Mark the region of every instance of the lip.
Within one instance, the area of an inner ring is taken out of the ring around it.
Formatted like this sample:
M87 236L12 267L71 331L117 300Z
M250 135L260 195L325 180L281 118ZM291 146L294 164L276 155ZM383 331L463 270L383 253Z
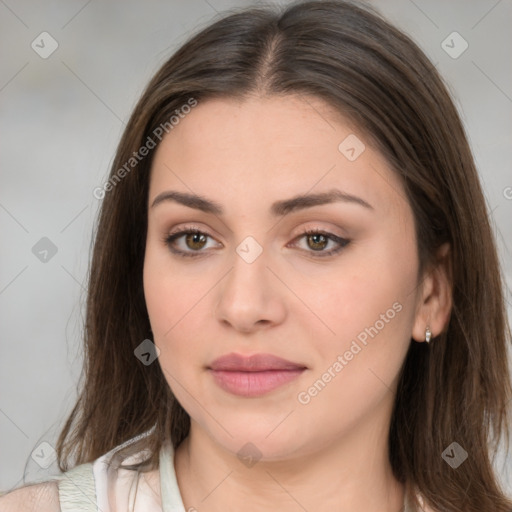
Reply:
M218 386L224 390L237 396L252 397L260 396L270 392L290 382L300 376L306 369L305 365L289 361L271 354L256 354L248 356L232 353L216 359L208 368Z
M249 372L258 372L274 370L289 370L306 369L305 365L299 363L295 363L279 357L269 354L262 353L249 356L245 356L240 354L232 353L220 357L212 362L209 368L213 370Z

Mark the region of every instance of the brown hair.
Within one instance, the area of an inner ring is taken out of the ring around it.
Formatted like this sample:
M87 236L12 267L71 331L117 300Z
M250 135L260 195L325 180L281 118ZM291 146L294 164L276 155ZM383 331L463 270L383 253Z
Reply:
M305 95L323 99L362 130L401 178L414 213L421 270L428 267L437 248L447 241L451 247L450 257L453 305L449 326L430 345L411 342L400 376L389 436L389 456L396 479L415 487L433 509L456 512L511 511L512 505L500 488L491 460L504 433L509 449L508 408L512 390L507 364L507 344L510 340L497 255L484 198L473 159L460 118L439 74L416 44L370 9L350 2L322 1L291 4L280 12L273 8L251 8L223 17L190 39L165 63L150 82L130 118L116 154L110 177L119 176L119 171L152 134L191 98L199 102L215 97L242 98L248 95ZM151 332L144 298L142 276L147 224L148 188L153 151L109 188L102 203L90 271L85 330L85 354L84 377L79 398L58 439L58 454L61 470L67 469L72 458L75 464L91 461L123 442L146 431L152 430L141 442L152 453L147 463L156 465L161 444L170 437L175 448L189 434L190 418L173 396L158 364L144 366L134 355L134 350ZM470 454L467 460L455 470L440 455L455 440Z

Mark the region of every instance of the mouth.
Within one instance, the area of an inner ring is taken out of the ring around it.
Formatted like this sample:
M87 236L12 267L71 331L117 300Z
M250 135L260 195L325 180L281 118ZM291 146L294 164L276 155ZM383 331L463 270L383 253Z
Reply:
M216 359L208 368L215 382L221 389L237 396L256 397L264 395L296 379L307 369L306 365L289 361L270 354L257 354L250 356L244 356L232 353Z

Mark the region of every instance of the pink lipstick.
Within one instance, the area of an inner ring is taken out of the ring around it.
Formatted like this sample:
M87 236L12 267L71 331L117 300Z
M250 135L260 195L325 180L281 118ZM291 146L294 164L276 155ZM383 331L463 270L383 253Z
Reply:
M208 367L217 385L226 391L235 395L247 397L257 397L270 392L290 382L300 376L306 368L304 364L295 363L270 354L256 354L249 357L233 353L218 358Z

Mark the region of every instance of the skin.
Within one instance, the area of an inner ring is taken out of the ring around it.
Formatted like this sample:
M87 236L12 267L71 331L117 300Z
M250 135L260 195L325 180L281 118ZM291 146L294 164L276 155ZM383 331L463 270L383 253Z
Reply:
M245 510L398 512L402 507L405 489L393 477L387 453L387 438L398 375L412 338L423 342L427 321L435 337L445 326L451 305L449 286L442 260L448 249L442 248L438 265L420 276L413 215L400 181L364 134L318 98L287 96L283 97L251 97L242 101L217 99L201 102L165 137L156 152L150 178L147 239L144 269L144 290L155 343L160 351L159 362L171 389L191 418L191 433L175 452L175 468L185 507L205 511ZM219 356L234 352L241 354L270 353L308 367L297 379L263 396L247 398L233 395L218 387L206 367ZM397 302L402 308L306 405L298 401L298 394L309 389L366 328L372 326ZM332 202L274 217L270 212L272 202L308 193L321 193L335 188L363 199L372 209L350 202ZM168 200L151 207L157 195L170 190L197 194L217 202L225 210L223 216L208 213ZM174 242L175 248L201 255L188 258L172 253L165 241L167 234L192 225L208 236L204 246L183 236ZM302 232L315 227L351 241L336 254L322 258L316 255L339 246L332 240L319 252L314 240ZM349 134L354 134L367 146L355 161L350 161L337 148ZM252 236L263 250L253 263L247 263L235 250L247 236ZM248 468L236 455L250 441L262 455L256 464Z

